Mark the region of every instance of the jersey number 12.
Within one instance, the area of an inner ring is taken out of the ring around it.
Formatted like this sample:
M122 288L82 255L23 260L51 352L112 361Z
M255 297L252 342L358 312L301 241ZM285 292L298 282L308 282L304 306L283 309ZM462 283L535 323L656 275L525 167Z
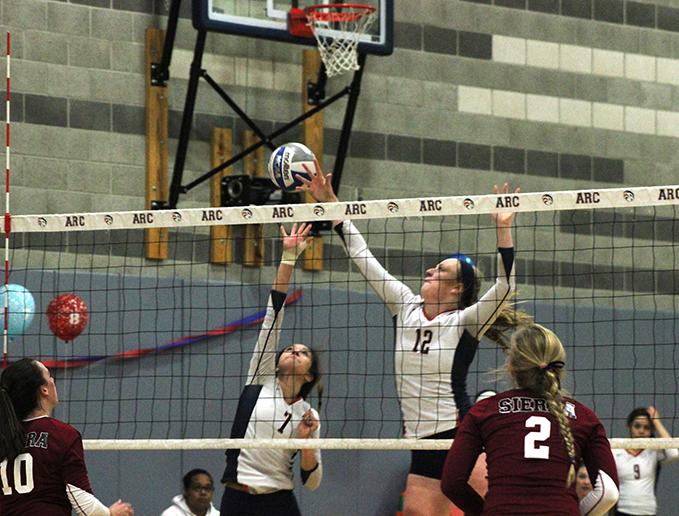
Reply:
M432 342L433 334L431 330L416 329L416 341L412 351L415 352L419 352L423 354L428 354L429 350L429 344Z
M33 457L28 453L22 453L15 458L13 462L13 470L14 490L19 494L23 494L31 492L34 488L33 469ZM0 483L3 495L13 495L12 487L9 484L7 473L8 462L5 458L0 465ZM25 470L25 479L22 479L22 470Z

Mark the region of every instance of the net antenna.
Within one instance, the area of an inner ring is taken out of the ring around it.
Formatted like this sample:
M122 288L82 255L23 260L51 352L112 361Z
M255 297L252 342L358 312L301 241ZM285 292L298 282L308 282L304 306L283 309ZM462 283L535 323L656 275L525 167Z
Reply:
M377 17L377 11L373 5L342 3L338 4L320 4L304 8L307 24L317 41L320 55L326 69L327 76L331 77L359 69L358 56L358 45L360 37L368 31Z

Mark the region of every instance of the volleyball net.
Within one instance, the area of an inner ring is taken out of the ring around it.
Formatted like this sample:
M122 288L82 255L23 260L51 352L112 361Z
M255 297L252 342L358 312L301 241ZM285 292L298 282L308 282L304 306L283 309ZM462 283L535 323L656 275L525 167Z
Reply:
M63 400L54 415L80 428L89 449L203 449L252 446L386 449L445 448L449 442L400 440L402 425L394 378L394 325L392 317L345 254L337 234L323 233L322 254L306 257L308 270L300 257L289 293L280 346L302 341L320 354L324 388L320 410L323 440L301 443L275 439L251 442L227 440L267 300L281 252L278 225L352 218L373 252L389 272L418 293L426 269L458 251L471 257L483 274L483 291L495 281L496 235L490 212L516 211L514 235L519 306L558 334L567 350L567 389L597 412L612 437L626 436L625 419L633 407L654 405L671 434L677 432L679 257L677 253L679 186L651 187L290 205L148 211L14 216L11 222L10 283L26 287L35 300L35 319L8 343L9 361L25 356L37 357L50 367ZM483 339L469 373L468 393L508 388L506 381L488 372L501 366L505 358L497 345ZM168 235L167 259L148 259L149 228ZM53 304L78 302L65 320L58 320ZM262 260L254 264L243 258L245 249L254 243ZM233 261L215 260L214 247L228 248ZM679 439L643 443L650 447L677 447ZM211 228L229 226L229 234L216 236ZM318 408L319 400L314 393L308 400Z

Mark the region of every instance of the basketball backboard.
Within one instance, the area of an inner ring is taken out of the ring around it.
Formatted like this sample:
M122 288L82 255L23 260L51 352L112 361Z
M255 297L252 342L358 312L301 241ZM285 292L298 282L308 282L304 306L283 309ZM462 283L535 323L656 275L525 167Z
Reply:
M288 13L295 3L297 7L302 8L323 2L311 0L300 0L296 2L289 0L193 0L193 24L196 29L219 32L313 46L317 44L313 37L298 37L291 34L288 28ZM389 55L393 50L393 0L360 0L361 4L371 5L376 8L377 16L369 31L359 39L359 51L370 54ZM326 30L330 36L342 34L330 28Z

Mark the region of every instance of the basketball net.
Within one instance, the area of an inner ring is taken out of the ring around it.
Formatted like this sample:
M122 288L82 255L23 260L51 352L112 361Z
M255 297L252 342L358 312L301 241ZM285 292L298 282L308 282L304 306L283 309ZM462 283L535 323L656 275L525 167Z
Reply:
M308 7L305 11L312 31L317 41L321 58L325 66L327 76L331 77L359 69L357 48L360 36L366 33L376 18L376 10L374 6L359 4L325 4Z

